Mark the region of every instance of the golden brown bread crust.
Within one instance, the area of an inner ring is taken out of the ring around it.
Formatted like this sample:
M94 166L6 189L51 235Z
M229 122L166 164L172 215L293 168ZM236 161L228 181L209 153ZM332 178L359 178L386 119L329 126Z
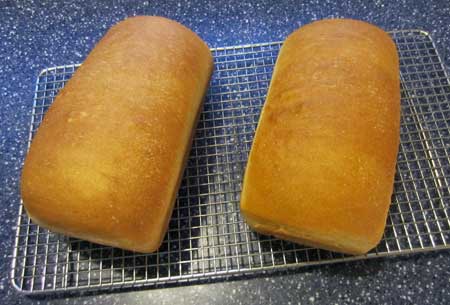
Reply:
M159 247L166 231L176 196L186 157L190 149L192 134L213 67L211 54L206 44L193 32L176 22L160 17L133 17L113 26L100 41L55 100L45 117L33 141L23 169L21 191L25 207L32 220L55 231L99 243L141 252L151 252Z
M399 66L396 48L389 35L377 27L361 21L337 19L319 21L305 26L291 34L284 43L277 60L268 95L261 116L250 155L245 175L241 203L241 211L251 227L263 233L330 250L353 254L365 253L378 244L383 233L392 192L399 141L400 101Z

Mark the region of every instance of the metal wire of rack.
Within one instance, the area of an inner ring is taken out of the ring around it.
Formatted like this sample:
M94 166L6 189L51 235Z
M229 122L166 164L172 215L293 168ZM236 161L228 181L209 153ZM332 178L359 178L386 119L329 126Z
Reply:
M401 144L398 159L394 193L383 239L379 245L367 255L354 257L308 247L257 234L248 229L239 212L239 197L244 169L261 109L281 42L267 43L213 49L215 69L203 111L197 128L193 145L165 240L157 253L142 254L99 245L53 233L32 223L20 205L12 264L11 279L15 288L26 293L45 293L59 291L145 286L175 282L186 282L200 279L257 272L263 270L337 262L448 248L450 247L450 130L450 82L431 37L424 31L411 30L390 32L397 45L400 56L402 88L401 93ZM38 127L48 107L79 65L68 65L43 70L37 79L29 141Z

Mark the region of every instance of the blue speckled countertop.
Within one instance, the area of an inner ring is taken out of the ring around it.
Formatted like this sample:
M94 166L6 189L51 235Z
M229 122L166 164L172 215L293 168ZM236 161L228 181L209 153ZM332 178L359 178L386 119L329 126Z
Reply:
M207 1L203 0L181 1L116 1L63 1L56 2L38 1L21 2L0 0L0 88L1 92L0 131L0 220L0 298L3 304L57 303L82 304L213 304L229 303L244 304L310 304L314 303L335 304L359 303L372 304L450 304L450 251L444 251L385 259L379 259L265 274L259 276L194 285L94 295L56 296L33 298L22 296L13 289L8 278L13 238L13 231L19 203L18 184L21 166L25 155L35 78L41 69L51 66L81 62L98 40L111 25L127 16L143 14L165 16L176 20L191 28L213 47L280 40L299 26L314 20L329 17L347 17L361 19L374 23L386 29L422 29L430 32L447 67L450 67L450 1L374 1L369 4L363 1L268 1L264 3L240 1Z

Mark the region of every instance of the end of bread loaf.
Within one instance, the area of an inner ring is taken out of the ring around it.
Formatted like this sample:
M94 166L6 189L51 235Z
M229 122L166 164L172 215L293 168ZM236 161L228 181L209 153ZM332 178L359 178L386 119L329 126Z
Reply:
M342 237L340 239L336 233L321 234L315 231L298 230L297 228L290 227L280 224L271 223L271 219L264 219L256 217L248 213L245 209L241 207L241 212L246 222L251 229L261 234L273 236L277 238L312 247L323 249L330 251L339 252L354 255L361 255L365 254L377 246L381 239L384 230L380 230L374 234L375 238L370 239L364 238L362 239L358 236L353 236L347 233L345 234L338 234Z

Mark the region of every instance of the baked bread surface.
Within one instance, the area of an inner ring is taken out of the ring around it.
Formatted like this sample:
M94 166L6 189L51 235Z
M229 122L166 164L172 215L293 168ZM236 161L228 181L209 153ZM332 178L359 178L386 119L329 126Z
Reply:
M46 114L33 140L23 168L21 191L25 208L32 220L42 226L61 233L98 243L141 252L151 252L158 249L166 232L192 139L193 132L213 67L211 52L205 43L194 33L179 23L164 18L139 16L127 19L112 27L91 52L66 85L60 92Z
M395 45L387 33L377 27L361 21L341 19L319 21L302 27L287 38L279 53L268 94L259 122L247 165L241 198L241 211L249 225L256 231L307 245L350 254L361 254L367 252L379 243L385 227L387 214L391 200L399 142L400 100L399 64Z

